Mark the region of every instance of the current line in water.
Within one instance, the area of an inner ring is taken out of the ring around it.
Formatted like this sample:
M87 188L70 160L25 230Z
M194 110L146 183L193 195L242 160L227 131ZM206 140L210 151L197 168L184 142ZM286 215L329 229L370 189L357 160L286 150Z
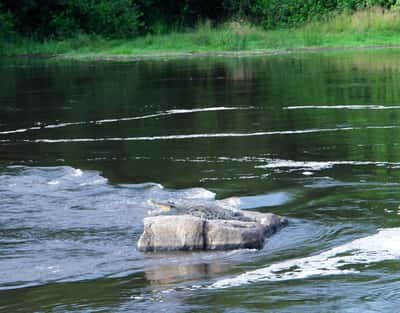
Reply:
M283 109L288 110L310 109L339 109L358 110L366 109L373 110L385 110L396 109L400 109L400 105L396 106L371 105L307 105L303 106L293 106L283 107Z
M171 135L153 136L123 137L86 138L73 138L51 139L44 138L31 140L32 139L12 140L1 140L0 142L14 142L37 143L46 143L91 142L114 141L145 141L168 140L181 140L188 139L211 138L241 137L267 136L268 135L286 135L297 134L318 133L327 132L346 131L370 129L391 129L400 128L400 125L390 125L386 126L377 126L355 127L344 127L338 128L316 129L293 130L279 131L265 131L246 133L216 133L194 134Z
M298 130L276 131L266 131L247 133L216 133L194 134L173 135L155 136L124 137L92 138L50 139L20 140L23 142L48 143L75 142L90 142L113 141L144 141L167 140L199 139L200 138L214 138L237 137L252 137L256 136L279 135L304 134L311 133L346 131L369 129L385 129L400 128L400 126L395 125L393 126L378 126L356 127L329 128L327 129L310 129Z
M33 130L47 129L60 128L69 126L80 125L87 125L96 124L101 125L101 124L135 120L146 119L157 117L173 115L180 114L185 114L201 112L220 111L235 110L239 110L254 109L254 107L211 107L207 108L181 109L174 109L152 114L140 116L108 119L98 120L85 121L69 122L64 122L56 124L50 124L42 127L38 126L6 131L1 131L0 135L19 133L27 132Z

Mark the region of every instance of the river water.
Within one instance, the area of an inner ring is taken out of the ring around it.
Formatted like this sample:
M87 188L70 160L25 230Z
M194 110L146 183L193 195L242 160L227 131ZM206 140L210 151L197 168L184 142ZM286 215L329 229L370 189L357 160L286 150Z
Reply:
M3 59L0 63L0 312L361 312L396 312L400 304L400 67L399 50L387 50L294 54L244 58L208 58L130 62L80 62L47 60ZM151 208L148 200L189 199L222 199L236 196L241 208L275 213L289 217L290 225L268 240L263 250L240 250L231 252L142 254L134 248L143 228L142 220Z

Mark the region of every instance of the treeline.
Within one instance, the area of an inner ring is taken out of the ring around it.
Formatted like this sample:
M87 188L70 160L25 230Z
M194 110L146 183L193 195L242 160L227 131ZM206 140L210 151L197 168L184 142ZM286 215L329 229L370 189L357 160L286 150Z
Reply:
M81 34L98 35L108 38L121 38L149 34L158 34L173 31L184 31L189 30L199 23L205 21L210 21L213 25L234 19L244 19L268 29L272 29L280 27L292 27L314 19L322 19L339 12L359 10L365 8L378 6L383 9L391 9L400 5L400 0L217 0L213 1L197 0L18 0L0 0L0 36L4 38L11 38L15 36L22 36L40 40L50 38L57 39L68 38Z

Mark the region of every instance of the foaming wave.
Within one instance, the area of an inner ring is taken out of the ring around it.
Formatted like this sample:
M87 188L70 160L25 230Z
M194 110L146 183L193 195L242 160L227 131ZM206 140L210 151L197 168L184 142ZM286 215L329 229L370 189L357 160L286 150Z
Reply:
M320 254L304 258L294 259L278 263L253 271L247 272L236 277L219 280L207 288L212 289L233 287L263 281L282 281L296 279L303 279L315 276L322 276L355 273L359 272L354 265L367 265L373 263L400 258L400 246L398 243L400 239L400 228L391 228L389 229L382 229L373 235L355 240L349 243L334 248Z
M366 109L371 110L385 110L400 109L400 105L398 106L394 106L372 105L321 105L317 105L315 106L311 105L308 105L304 106L291 106L285 107L282 109L289 110L310 109L338 109L359 110Z
M202 199L211 200L215 199L216 194L215 193L203 188L197 187L193 188L192 188L182 191L179 192L181 198L192 199Z
M99 172L95 171L84 171L80 169L67 166L45 167L29 167L17 165L7 167L13 174L0 175L0 179L4 182L3 186L3 190L8 190L15 193L26 194L48 194L48 192L55 192L63 190L72 190L80 186L95 185L106 185L108 182L107 178L101 176Z
M149 267L156 268L170 264L184 265L200 260L198 255L150 257L141 254L135 249L136 241L143 229L143 219L153 207L147 201L164 202L171 200L200 201L215 201L215 194L203 188L169 189L155 183L129 184L122 185L110 184L100 172L64 166L48 167L8 166L0 172L0 195L1 225L5 229L0 237L0 290L4 290L48 284L54 282L80 281L102 277L128 276ZM211 255L203 253L204 260L220 260L222 252Z

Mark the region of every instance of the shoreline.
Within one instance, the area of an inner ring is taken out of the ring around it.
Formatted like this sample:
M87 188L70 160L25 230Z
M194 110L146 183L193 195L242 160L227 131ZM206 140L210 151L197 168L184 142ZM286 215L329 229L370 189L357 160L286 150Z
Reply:
M18 58L47 59L82 61L106 61L125 62L136 61L159 60L182 59L202 58L221 57L235 57L239 58L244 57L255 57L292 54L335 52L380 50L393 49L400 49L400 44L392 44L388 45L342 46L322 46L304 47L292 48L270 49L262 49L231 51L219 51L197 52L167 52L136 54L127 54L119 55L96 53L84 53L76 55L67 53L53 54L43 54L39 53L29 54L22 54L5 57Z

